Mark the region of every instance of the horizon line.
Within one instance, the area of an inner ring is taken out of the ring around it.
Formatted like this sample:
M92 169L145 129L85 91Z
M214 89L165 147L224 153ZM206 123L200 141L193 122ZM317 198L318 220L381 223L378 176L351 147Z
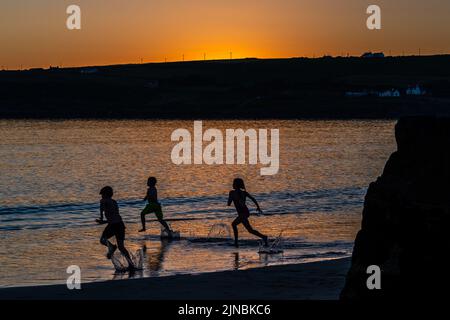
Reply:
M359 56L353 55L336 55L336 56L325 54L321 56L315 56L311 57L307 56L278 57L264 58L253 57L233 58L211 59L176 60L172 61L153 61L144 62L141 58L141 62L130 62L106 64L101 64L93 65L95 64L77 65L66 66L60 65L51 65L47 68L43 67L31 67L24 69L21 67L18 69L8 69L8 67L4 65L0 65L0 72L9 72L42 70L63 69L75 69L103 67L120 67L118 66L161 64L189 63L196 62L200 63L215 62L228 62L233 61L256 60L279 60L302 59L306 59L315 60L327 58L339 58L348 59L352 58L369 59L403 58L412 57L425 57L448 56L450 55L450 53L437 53L435 54L428 54L392 55L387 55L382 58L381 57L375 58L363 58L360 54ZM376 53L369 51L367 52Z

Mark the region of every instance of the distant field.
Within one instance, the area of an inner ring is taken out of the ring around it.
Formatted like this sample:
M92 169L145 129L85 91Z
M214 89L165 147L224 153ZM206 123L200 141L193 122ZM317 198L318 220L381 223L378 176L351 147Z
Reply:
M407 114L450 114L450 55L444 56L394 57L375 59L347 58L331 58L309 59L300 58L259 60L255 59L146 64L18 71L0 71L0 118L249 118L395 118ZM420 84L429 93L421 97L382 98L374 97L345 97L345 91L381 91L394 88L402 91L414 84Z

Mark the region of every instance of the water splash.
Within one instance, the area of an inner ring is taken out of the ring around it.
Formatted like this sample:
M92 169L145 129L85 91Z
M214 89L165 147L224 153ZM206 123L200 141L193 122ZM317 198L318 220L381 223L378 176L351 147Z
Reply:
M116 251L113 255L111 259L112 262L116 271L117 272L121 273L129 271L127 259L125 257L120 251ZM144 254L142 248L137 250L134 254L130 252L130 256L132 261L134 265L137 270L142 270L143 268Z
M212 226L209 231L207 238L210 239L232 239L231 233L231 229L229 225L224 223L219 223L212 225Z
M260 243L259 251L257 251L261 254L280 254L284 252L285 251L281 248L282 240L282 235L283 231L281 231L278 237L267 247L261 242Z
M161 234L160 235L161 239L180 239L181 237L181 236L179 231L172 231L170 235L166 230L161 230Z
M169 227L170 231L171 229L172 231L169 235L169 232L163 227L161 227L161 231L160 236L161 239L180 239L180 232L178 231L173 230L173 229L170 223L167 223Z

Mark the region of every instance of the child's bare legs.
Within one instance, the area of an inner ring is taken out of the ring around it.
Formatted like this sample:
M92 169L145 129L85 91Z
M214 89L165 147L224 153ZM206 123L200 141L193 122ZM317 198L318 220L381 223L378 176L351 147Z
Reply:
M242 222L240 218L241 217L237 217L232 223L232 227L234 235L235 243L235 247L238 247L238 230L237 225L241 223Z
M162 225L169 234L172 232L169 226L166 221L160 218L158 218L159 223ZM142 229L138 231L141 232L142 232L146 231L145 224L146 224L145 219L146 212L142 211L144 212L141 212L141 217Z
M256 236L261 238L264 242L265 246L268 246L268 238L267 236L262 234L258 231L254 229L253 229L248 220L249 219L243 219L242 224L243 222L244 227L246 228L248 232Z
M170 235L171 231L172 232L169 226L165 220L158 218L158 220L160 223Z
M140 232L142 232L146 231L146 227L145 216L147 213L145 209L141 212L140 217L141 215L141 219L142 229L138 231Z
M102 236L100 240L100 243L103 245L108 247L108 249L107 258L110 259L117 248L117 246L113 244L106 238Z
M128 251L125 247L124 244L124 240L118 239L117 240L117 246L120 252L123 254L127 261L130 269L134 269L135 267Z
M146 230L145 224L146 226L145 218L146 214L154 212L159 222L165 229L169 234L171 233L171 229L163 218L163 215L161 210L161 206L158 204L149 204L142 210L141 214L141 218L142 228L139 232L142 232Z
M265 246L269 245L268 244L268 238L267 236L262 234L258 231L254 229L253 229L248 220L249 219L238 217L232 222L232 226L234 234L235 240L235 246L238 247L238 233L237 224L242 223L248 232L256 236L261 238L264 242Z

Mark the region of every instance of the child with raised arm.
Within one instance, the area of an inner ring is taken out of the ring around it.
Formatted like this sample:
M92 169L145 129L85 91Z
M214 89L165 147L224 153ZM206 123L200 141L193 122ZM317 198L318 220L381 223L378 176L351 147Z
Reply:
M246 204L246 198L251 199L255 203L258 212L261 212L259 205L254 197L252 196L246 191L244 181L240 178L236 178L233 182L233 190L229 191L228 206L230 206L232 202L237 210L238 216L232 223L235 241L235 246L238 247L238 231L237 226L242 223L248 232L261 238L264 242L265 246L269 245L268 244L268 237L253 229L248 219L250 215L249 209Z
M117 202L112 198L113 194L113 190L110 186L106 186L101 189L100 194L103 197L100 201L100 219L96 222L101 223L105 223L104 217L106 217L107 226L105 228L100 239L100 243L108 247L107 258L110 260L117 247L127 260L129 269L131 270L136 269L127 250L124 245L125 235L125 226L119 212L119 208ZM117 245L112 244L109 239L115 235Z
M138 232L146 232L146 223L145 218L146 214L151 213L155 213L155 215L160 224L164 227L169 236L171 236L172 232L166 221L163 219L163 215L161 205L158 201L157 191L156 187L157 179L154 177L149 177L147 183L148 188L144 201L148 201L148 203L141 213L141 217L142 229Z

